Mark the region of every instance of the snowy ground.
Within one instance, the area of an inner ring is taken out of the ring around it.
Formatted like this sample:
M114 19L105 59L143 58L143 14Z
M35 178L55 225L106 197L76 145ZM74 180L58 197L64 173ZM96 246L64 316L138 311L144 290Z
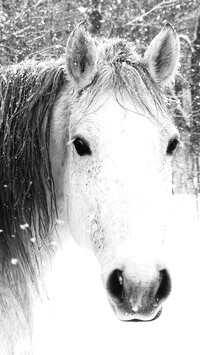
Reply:
M138 354L142 355L150 354L159 355L200 354L200 335L199 331L200 303L200 221L197 217L196 204L195 200L187 196L175 196L167 246L170 256L173 285L173 290L160 318L153 322L141 323L125 323L117 320L107 301L105 292L102 285L100 274L100 269L94 256L88 252L76 246L74 242L70 241L67 249L59 253L54 264L54 272L51 284L51 292L53 299L51 310L51 319L48 318L48 306L45 312L39 309L36 330L35 355L77 355Z

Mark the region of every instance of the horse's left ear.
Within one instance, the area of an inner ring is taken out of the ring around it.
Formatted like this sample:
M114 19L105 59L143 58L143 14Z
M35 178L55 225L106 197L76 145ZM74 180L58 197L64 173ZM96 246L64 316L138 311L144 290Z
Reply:
M81 88L89 84L93 79L96 72L96 64L97 56L96 47L93 40L89 34L86 28L85 24L81 23L83 24L78 25L69 37L67 44L66 51L66 67L69 77L77 86Z
M174 78L179 64L180 56L180 44L178 35L174 28L168 23L167 23L161 31L153 40L147 49L144 55L144 58L151 76L156 82L162 86L165 86L171 82Z

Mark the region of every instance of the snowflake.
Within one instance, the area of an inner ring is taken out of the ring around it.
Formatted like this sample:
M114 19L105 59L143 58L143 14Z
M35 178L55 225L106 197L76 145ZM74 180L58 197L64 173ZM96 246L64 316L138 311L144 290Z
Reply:
M29 226L29 224L27 223L23 224L21 224L20 227L22 230L26 230Z
M77 8L79 11L79 12L84 13L88 10L82 6L81 6Z
M14 258L11 259L11 264L13 265L17 265L18 263L18 259Z
M65 224L64 220L60 219L56 219L56 223L59 225L61 225L61 226Z

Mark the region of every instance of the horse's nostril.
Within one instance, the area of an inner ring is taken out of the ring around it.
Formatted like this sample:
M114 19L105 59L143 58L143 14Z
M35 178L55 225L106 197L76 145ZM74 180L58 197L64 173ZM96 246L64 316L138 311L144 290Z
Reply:
M169 294L171 290L171 280L169 274L166 269L164 269L160 271L160 283L155 297L157 302L159 302L165 299Z
M159 278L152 278L151 282L138 279L131 277L127 277L126 270L114 269L109 275L107 279L106 286L108 293L112 300L111 305L114 304L120 312L128 314L134 317L137 313L137 316L145 316L150 314L151 318L156 311L157 307L161 305L164 300L166 299L170 292L171 288L171 282L169 274L166 269L159 271Z
M112 297L116 298L118 301L122 301L123 293L123 275L122 277L123 272L121 270L117 269L113 271L109 277L107 283L107 287L108 291Z

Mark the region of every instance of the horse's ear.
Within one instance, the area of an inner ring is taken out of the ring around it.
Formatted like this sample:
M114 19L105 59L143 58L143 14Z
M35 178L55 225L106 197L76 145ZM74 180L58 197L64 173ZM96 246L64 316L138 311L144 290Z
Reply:
M174 79L179 64L180 54L180 44L178 35L174 28L168 23L167 23L160 32L153 40L147 49L144 55L145 61L146 62L151 76L156 82L162 86L166 86L168 83Z
M77 26L69 37L67 44L66 51L66 68L70 79L80 87L87 85L92 81L96 72L96 68L97 54L96 47L93 40L87 31L86 27L83 23Z

